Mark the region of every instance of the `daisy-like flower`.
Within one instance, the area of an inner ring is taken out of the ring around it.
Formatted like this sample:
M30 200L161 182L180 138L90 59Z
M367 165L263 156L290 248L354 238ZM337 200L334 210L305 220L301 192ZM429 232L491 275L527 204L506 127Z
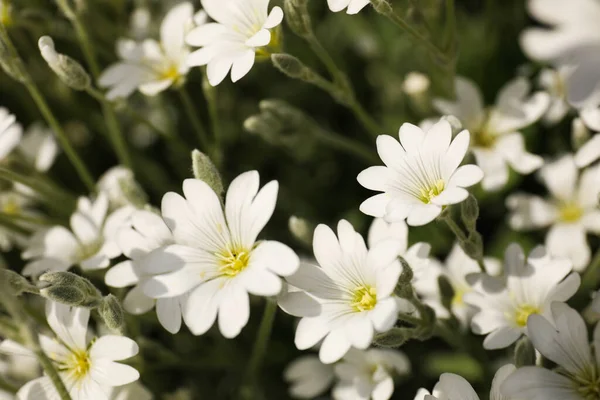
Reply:
M504 280L479 273L473 285L474 290L463 296L464 302L478 309L471 322L471 327L474 333L488 336L484 339L484 349L496 349L508 347L524 334L528 334L527 321L530 316L535 314L549 316L551 312L550 305L554 302L565 302L577 291L580 284L580 276L576 272L571 273L572 263L567 259L551 258L541 246L534 249L526 259L522 249L516 244L512 244L506 249L504 263Z
M431 393L425 389L420 389L417 394L414 400L479 400L479 397L468 381L458 375L450 373L443 373ZM492 400L508 400L512 399L501 393L501 387L516 369L513 364L507 364L500 368L496 373L492 382L489 399ZM567 400L562 397L561 400Z
M187 41L191 46L203 47L191 53L188 59L188 65L193 66L207 65L207 74L210 85L215 86L222 82L231 70L231 80L235 82L244 77L251 69L254 64L256 56L268 56L271 52L267 47L277 48L280 44L276 32L270 31L282 23L283 17L283 12L281 8L275 5L269 13L269 0L202 0L202 5L209 17L216 21L195 28L187 35Z
M383 217L390 222L405 221L412 226L424 225L434 220L441 212L444 206L461 202L468 197L468 192L464 188L474 185L484 177L480 168L474 165L466 165L459 167L469 146L469 131L461 131L451 142L452 132L450 124L442 119L425 132L418 127L408 123L403 124L399 131L400 143L389 135L380 135L377 139L377 150L385 166L374 166L363 171L356 177L360 184L369 189L384 192L368 199L361 204L360 209L363 213L376 217Z
M408 375L410 371L410 361L405 354L397 350L372 348L365 351L350 350L339 363L335 364L335 373L339 380L332 392L333 400L359 399L386 400L390 399L394 391L394 378L399 376Z
M101 86L109 89L106 95L109 100L121 97L128 97L137 89L145 95L153 96L180 82L187 74L189 67L186 61L189 54L189 49L184 40L186 32L193 26L193 6L188 1L174 6L166 15L162 22L160 30L160 43L152 39L147 39L140 43L127 39L120 39L117 43L117 53L122 60L107 68L100 77L98 83Z
M44 351L55 365L64 384L73 400L96 400L109 399L113 388L135 382L139 377L139 373L133 367L116 362L135 356L138 352L138 346L133 340L122 336L108 335L92 340L88 333L89 309L71 307L48 300L46 309L47 319L49 325L56 335L56 340L40 334L40 341ZM20 389L17 398L25 400L54 399L59 398L53 385L48 377L44 376L31 381ZM7 343L14 348L20 348L17 343ZM21 348L22 353L27 354L28 350ZM6 346L6 341L1 344Z
M338 12L346 9L347 14L356 14L362 10L366 5L370 4L370 0L327 0L329 8L333 12Z
M543 159L526 151L523 137L519 130L530 125L539 119L546 111L550 103L550 96L546 93L538 92L528 97L530 86L529 82L524 78L516 78L503 87L498 95L495 106L485 109L482 94L476 85L466 78L458 77L456 81L456 101L437 99L433 101L434 107L441 113L455 116L460 120L464 128L470 130L472 137L470 146L475 156L477 163L484 173L482 185L485 190L497 190L503 187L509 179L507 164L520 174L529 174L543 165Z
M460 321L463 326L468 326L471 318L475 311L473 307L466 304L463 299L464 295L473 290L467 279L469 275L481 272L477 262L466 255L459 245L455 244L443 265L436 260L431 260L430 265L425 274L419 279L414 282L413 285L423 302L434 309L438 318L446 319L451 317L450 312L443 305L438 282L438 277L445 276L455 292L451 304L451 313ZM497 259L485 257L484 263L488 272L492 275L496 275L500 272L501 266Z
M575 310L562 303L553 303L552 308L552 320L533 314L528 321L529 336L534 347L546 358L557 364L559 368L550 370L535 366L528 366L519 369L507 379L500 390L504 395L526 400L597 400L600 396L600 382L598 378L598 372L600 368L600 324L596 325L594 332L592 347L589 342L587 328L584 320Z
M121 251L116 243L116 232L134 210L128 207L124 207L108 215L108 199L102 192L93 202L87 198L79 198L77 208L70 218L70 230L62 226L54 226L48 229L44 229L33 235L28 246L22 254L23 259L32 261L27 264L23 270L23 274L27 276L37 276L46 271L66 271L72 266L77 264L86 270L107 268L111 259L120 255Z
M282 290L281 276L288 276L297 271L299 260L295 252L282 243L274 241L257 241L257 237L270 218L275 208L278 186L277 181L271 181L259 191L259 174L255 170L240 175L232 182L227 192L224 211L218 196L205 182L195 179L186 179L183 184L184 197L172 192L166 194L162 201L162 216L173 235L176 244L155 250L141 260L142 268L147 274L154 274L141 285L146 296L158 299L172 298L189 293L187 305L183 311L184 322L196 336L205 333L214 323L217 318L220 331L227 338L234 338L248 322L250 310L248 293L263 296L275 296Z
M0 107L0 161L1 161L16 148L21 139L23 130L21 125L16 121L16 117L12 114L4 107Z
M30 195L27 187L16 184L11 189L0 191L0 210L4 215L13 216L36 217L37 213L31 208L35 202ZM21 248L27 245L28 236L4 227L0 227L0 249L7 251L11 250L15 245ZM40 227L31 223L15 222L16 224L25 228L30 228L35 229Z
M145 295L142 289L143 284L150 278L151 274L146 274L143 268L144 259L154 250L173 244L174 240L171 232L161 217L152 212L144 210L137 210L131 216L127 224L121 228L117 234L117 242L124 255L130 259L117 264L108 271L105 276L105 283L111 287L122 288L134 286L123 299L123 306L126 311L135 315L140 315L152 309L156 302L156 311L158 319L162 326L171 333L177 333L181 327L182 311L187 297L183 295L169 298L160 298L156 300Z
M99 179L97 185L98 191L105 193L109 200L110 209L117 209L128 205L138 207L146 204L147 196L140 184L136 181L133 173L129 168L122 166L115 166L106 171Z
M572 60L590 51L592 47L600 47L600 27L597 22L600 18L600 4L595 0L574 0L567 2L560 0L528 0L527 5L528 11L536 19L545 24L550 25L551 29L538 27L525 29L521 37L521 46L528 57L538 61L561 61L568 58Z
M288 365L284 371L284 379L290 384L289 393L291 397L303 399L312 399L322 394L330 388L334 380L334 366L329 364L323 364L316 355L303 355Z
M551 255L561 257L567 257L571 259L576 271L582 271L587 265L591 257L591 251L586 240L586 232L600 234L600 211L597 207L597 196L600 191L600 166L589 167L580 174L576 166L572 155L566 155L555 162L545 165L540 171L541 178L552 196L551 200L532 195L520 194L511 195L507 199L507 207L512 210L509 219L509 223L513 229L519 230L551 227L546 236L546 246Z
M296 331L295 344L301 350L310 348L324 338L319 354L322 362L332 363L342 358L352 347L363 350L369 347L376 332L385 332L393 326L397 319L398 305L393 293L401 272L401 265L397 258L402 244L392 239L381 241L368 250L363 238L355 231L349 222L342 220L338 223L338 237L328 226L320 225L315 229L313 241L314 256L321 267L303 263L295 274L287 278L288 282L318 302L314 316L301 318ZM306 307L311 304L302 302Z
M562 120L569 111L571 107L567 101L567 96L568 80L575 69L573 66L565 65L554 69L546 68L541 71L538 78L541 87L547 92L550 97L550 104L542 119L545 123L552 125L557 123Z

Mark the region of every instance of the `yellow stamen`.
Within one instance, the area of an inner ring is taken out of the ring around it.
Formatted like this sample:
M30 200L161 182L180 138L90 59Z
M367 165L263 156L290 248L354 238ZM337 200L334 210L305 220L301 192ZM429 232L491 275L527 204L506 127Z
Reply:
M236 248L238 249L228 250L216 256L219 258L220 267L219 270L222 275L229 277L233 277L237 275L245 269L248 265L250 257L250 252L242 248Z
M431 186L427 188L420 188L420 199L424 204L429 204L433 198L437 197L445 188L445 183L443 179L439 179Z
M60 370L72 374L76 379L80 379L87 375L90 370L91 366L91 361L87 350L80 350L71 353L70 357L59 367Z
M354 290L354 294L351 305L355 311L359 312L363 311L367 311L372 309L376 306L377 302L377 298L376 289L370 286L359 286Z
M171 65L161 73L161 79L169 79L176 80L180 77L179 71L176 65Z
M456 289L451 303L453 307L454 306L459 307L464 305L464 301L463 299L464 295L468 292L466 290Z
M580 220L583 215L583 210L578 204L574 203L565 203L559 207L559 217L561 221L569 223L576 222Z
M527 325L527 321L530 315L536 314L540 314L541 310L534 306L526 304L519 306L516 310L514 315L514 319L516 323L519 327L524 327Z
M21 210L21 208L17 201L14 200L16 199L8 199L6 203L2 206L2 210L5 214L12 215L16 215L20 214Z

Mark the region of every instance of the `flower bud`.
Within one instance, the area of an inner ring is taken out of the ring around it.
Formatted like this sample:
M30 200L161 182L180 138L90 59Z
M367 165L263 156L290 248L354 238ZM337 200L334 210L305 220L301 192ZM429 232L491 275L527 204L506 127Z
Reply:
M23 67L22 63L20 59L13 56L9 50L6 44L0 39L0 66L5 73L15 80L22 83L26 81L25 75L23 71Z
M309 68L305 65L297 58L291 55L284 53L271 54L271 59L274 66L283 73L289 77L309 82L315 82L316 74Z
M54 46L53 40L48 36L43 36L38 40L38 45L42 56L58 77L68 86L76 90L86 90L90 85L90 76L82 66L76 61L70 57L56 52Z
M87 298L86 293L77 287L75 286L52 286L40 290L40 295L47 298L57 302L71 306L81 306L85 303Z
M224 189L221 177L215 165L208 156L198 150L193 150L191 155L192 159L192 165L193 173L195 178L203 181L212 188L215 193L220 197L224 191Z
M412 333L413 329L404 327L393 327L393 328L385 332L375 335L374 340L374 345L387 348L395 348L399 347L413 337Z
M101 293L89 280L73 273L69 272L48 272L39 277L40 282L48 283L49 286L39 291L41 295L66 304L89 308L93 308L97 307L101 300ZM61 300L60 296L64 296L65 300ZM72 303L77 300L77 303Z
M39 293L38 289L29 282L26 278L15 272L10 270L4 269L0 269L0 280L6 282L8 287L12 292L13 295L18 296L24 292L33 293Z
M295 216L291 216L288 221L288 227L293 236L298 240L303 243L310 244L312 243L312 236L313 230L311 226L307 220Z
M298 0L284 0L284 14L289 27L297 35L301 37L309 37L312 33L310 16L307 10L307 5L305 0L300 1Z
M418 72L413 71L407 74L403 83L402 88L405 93L410 96L421 96L426 93L429 89L431 85L430 79L425 74Z
M483 254L483 244L481 236L478 232L472 231L470 235L467 240L458 242L459 244L467 256L473 259L477 260L481 258Z
M414 273L411 267L408 263L403 257L399 257L399 260L402 266L402 272L399 278L398 283L399 284L406 284L410 285L411 284L414 277Z
M479 211L478 202L472 194L469 195L466 200L461 203L461 217L464 224L468 231L476 231L476 222L479 216Z
M116 332L121 333L125 325L125 320L123 308L117 298L114 295L110 294L103 298L98 310L99 313L103 319L108 328Z
M526 366L530 366L535 365L536 357L535 350L531 342L527 336L523 336L516 344L514 354L514 362L516 367L518 368Z

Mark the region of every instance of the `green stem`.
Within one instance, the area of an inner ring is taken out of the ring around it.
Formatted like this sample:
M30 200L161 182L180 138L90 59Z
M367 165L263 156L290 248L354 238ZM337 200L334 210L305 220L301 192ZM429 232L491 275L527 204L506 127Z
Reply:
M452 218L449 210L445 210L443 215L441 218L455 235L461 245L468 241L468 237L458 225ZM473 257L477 263L482 273L486 273L487 272L483 258L483 255L477 257Z
M212 161L216 164L217 167L221 166L223 161L223 139L218 106L217 88L210 85L205 72L203 82L202 84L203 92L207 102L213 137L214 137L214 148Z
M46 226L50 226L60 224L56 221L53 221L43 217L34 216L30 215L18 214L11 214L0 212L0 219L5 219L12 220L17 223L20 222L24 223L31 224Z
M18 298L12 294L6 282L0 282L0 301L4 306L15 322L19 327L20 333L25 345L35 354L43 369L54 385L61 400L71 400L71 397L59 375L57 370L52 362L44 352L40 344L38 335L26 317L27 314L23 311Z
M579 292L588 292L595 289L597 285L600 280L600 248L595 254L595 255L587 269L583 275L581 287Z
M246 368L243 385L241 387L241 396L247 398L255 398L255 389L257 384L257 380L260 375L260 371L270 337L277 309L277 302L266 299L265 307L250 360Z
M205 152L209 154L209 141L207 133L196 111L193 103L187 91L183 85L176 91L178 92L186 113L189 119L193 126L198 138L200 144Z
M0 378L0 389L7 392L14 394L16 394L19 388L19 387L9 382L1 377Z

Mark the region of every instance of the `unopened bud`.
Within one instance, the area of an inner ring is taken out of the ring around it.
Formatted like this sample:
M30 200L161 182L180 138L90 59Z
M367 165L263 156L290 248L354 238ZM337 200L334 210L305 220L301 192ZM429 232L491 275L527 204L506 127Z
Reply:
M289 27L297 35L301 37L306 37L310 36L312 32L310 16L307 10L307 1L291 0L284 0L284 14Z
M99 307L98 311L108 328L116 332L121 333L125 325L125 320L123 308L118 300L114 295L110 294L102 299L102 302Z
M515 347L514 356L515 366L518 368L526 366L530 366L535 365L536 357L535 350L531 342L527 336L523 336L517 343Z
M403 257L399 257L399 260L402 266L402 272L399 278L398 283L401 284L411 284L414 278L414 273L411 267L408 263Z
M399 347L413 337L412 333L413 329L404 327L393 327L393 328L385 332L377 334L374 338L374 345L387 348L395 348Z
M312 244L312 236L313 230L310 224L305 219L294 216L291 216L288 221L288 227L290 231L295 238L301 242L308 244Z
M479 209L478 202L472 194L469 195L466 200L461 203L461 217L464 224L468 231L476 231L476 222L479 216Z
M38 45L42 56L58 77L68 86L76 90L86 90L90 85L90 76L82 66L76 61L70 57L56 52L55 49L53 40L48 36L43 36L38 40Z
M191 155L192 159L192 166L194 177L205 182L209 186L210 186L217 195L221 196L224 191L222 180L217 168L208 156L198 150L193 150Z
M370 1L373 7L379 14L386 15L391 15L393 12L391 5L389 4L387 0L372 0Z
M477 260L481 258L483 254L483 244L481 236L478 232L474 231L473 230L467 240L458 242L459 244L467 256L473 259Z
M9 76L17 81L22 83L26 81L25 75L23 71L23 66L21 60L15 57L9 50L6 44L0 39L0 66L5 72Z
M13 295L17 296L25 292L38 294L39 293L38 289L33 285L23 276L13 271L5 269L0 269L0 279L7 284L8 288L12 293Z
M271 59L274 66L283 73L289 77L309 82L314 82L316 74L297 58L291 55L282 53L271 54Z
M81 306L85 303L87 298L86 293L75 286L52 286L40 290L40 295L57 302L71 306Z
M425 74L418 72L413 71L407 74L403 83L402 88L405 93L410 96L420 96L427 92L431 86L431 82L429 78Z
M571 132L571 140L572 146L576 149L580 148L589 140L590 136L590 131L584 123L581 118L576 118L572 121Z

